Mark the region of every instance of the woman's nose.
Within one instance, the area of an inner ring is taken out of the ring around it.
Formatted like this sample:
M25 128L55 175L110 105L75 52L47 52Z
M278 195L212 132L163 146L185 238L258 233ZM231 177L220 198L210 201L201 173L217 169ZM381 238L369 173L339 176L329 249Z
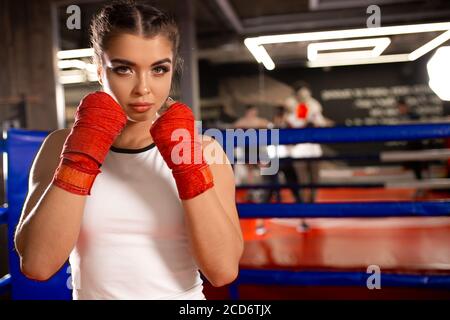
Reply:
M141 75L140 77L139 75L138 81L135 87L135 93L139 95L145 95L150 93L149 82L146 75Z

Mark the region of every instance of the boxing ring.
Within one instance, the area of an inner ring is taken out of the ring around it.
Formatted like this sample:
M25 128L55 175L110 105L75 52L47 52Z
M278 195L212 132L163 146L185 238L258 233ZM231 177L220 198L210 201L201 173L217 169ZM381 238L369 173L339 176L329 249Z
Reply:
M238 279L230 285L230 298L240 299L239 288L246 284L296 286L366 286L369 275L359 262L354 260L353 265L330 266L323 262L325 256L317 257L322 249L306 242L305 237L318 237L322 243L334 238L321 239L325 234L313 230L299 237L297 232L284 232L278 242L270 242L271 235L260 237L254 235L251 221L256 218L285 219L355 218L366 219L369 225L374 218L403 217L415 217L419 219L450 216L450 201L438 199L429 201L389 201L314 203L267 203L261 204L241 203L237 204L246 243L246 251L242 259ZM67 263L49 281L41 282L28 279L20 272L19 259L14 248L14 231L18 221L27 192L29 171L34 157L48 132L10 129L0 142L0 149L3 153L7 203L0 208L0 223L8 225L8 242L9 274L0 279L0 292L10 291L12 299L47 299L70 300L72 295L68 285L70 281L70 269ZM429 124L425 125L414 125L326 128L290 129L280 129L279 144L347 142L408 140L450 138L450 126L446 124ZM443 257L436 265L433 255L428 255L432 260L428 261L426 255L421 255L419 264L412 266L381 265L381 283L383 287L402 287L450 289L450 229L447 225L441 230L435 242L426 239L423 234L415 238L414 232L407 235L420 250L434 250ZM283 252L290 256L298 254L296 264L288 263L282 264L273 257L274 252ZM359 245L373 245L367 238L381 239L384 235L391 241L396 241L395 234L377 233L358 237L367 239ZM273 235L282 227L279 223L270 227ZM344 245L352 245L352 240L348 238ZM302 254L312 256L302 261ZM301 263L316 259L313 264ZM371 249L380 251L376 246ZM246 186L252 188L259 186Z
M450 219L444 225L427 229L427 225L437 222L427 220L421 230L396 228L389 227L403 218L420 219L447 218L450 214L449 201L439 199L430 201L346 201L315 203L239 203L238 208L246 245L238 279L229 287L232 299L240 299L239 287L254 284L263 285L272 290L282 290L288 286L357 287L365 288L372 274L366 270L371 264L381 268L380 279L382 287L450 290ZM411 125L332 128L280 129L279 144L344 142L402 141L448 137L450 133L450 124L417 125ZM308 188L376 188L392 189L410 187L434 189L450 189L450 179L428 179L428 181L387 183L289 184L239 184L236 190ZM325 156L318 158L299 159L291 158L282 161L368 160L390 163L402 163L406 161L443 161L449 158L449 150L441 149L416 152L383 152L377 155ZM364 219L364 228L318 228L300 235L296 229L276 222L267 222L265 228L270 231L262 236L255 235L255 225L252 220L257 218L279 220L306 218L318 220L326 218L339 219L358 218L357 225ZM385 218L384 228L370 229L370 225L378 223ZM260 289L254 288L252 293L261 298ZM287 295L286 299L292 299L296 295ZM270 298L280 298L270 293ZM404 246L420 248L415 250Z
M27 278L21 273L19 258L14 247L14 232L19 220L21 212L28 190L28 181L29 173L33 160L46 136L50 133L49 132L37 131L32 131L17 129L9 129L6 136L0 145L4 155L3 160L5 188L7 202L4 207L2 222L7 223L8 235L8 247L9 275L3 277L0 281L0 290L9 290L12 300L41 300L71 300L71 290L67 287L67 283L69 276L67 263L51 278L45 282L34 281Z

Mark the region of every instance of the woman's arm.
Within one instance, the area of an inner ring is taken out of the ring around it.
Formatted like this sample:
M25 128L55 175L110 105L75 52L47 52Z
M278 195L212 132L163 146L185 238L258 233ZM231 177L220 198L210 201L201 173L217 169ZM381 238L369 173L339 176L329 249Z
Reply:
M65 130L59 130L47 137L36 157L31 170L30 191L20 223L16 231L15 241L17 250L20 256L22 272L29 277L39 280L45 280L52 276L66 261L75 245L79 235L86 198L89 194L97 175L101 172L99 168L104 160L112 143L126 125L127 117L122 108L113 97L104 92L96 91L85 96L78 106L73 127Z
M58 165L62 147L69 131L63 129L51 133L45 140L35 158L30 171L29 189L20 220L17 226L15 234L15 246L20 258L21 271L29 278L41 281L45 281L58 271L66 261L77 240L86 197L74 194L49 184Z
M239 262L243 252L243 238L235 202L235 187L233 170L229 161L221 146L213 138L202 136L203 152L206 161L209 165L214 179L214 187L191 199L182 201L185 212L185 219L192 250L201 271L213 286L219 287L234 281L238 274Z

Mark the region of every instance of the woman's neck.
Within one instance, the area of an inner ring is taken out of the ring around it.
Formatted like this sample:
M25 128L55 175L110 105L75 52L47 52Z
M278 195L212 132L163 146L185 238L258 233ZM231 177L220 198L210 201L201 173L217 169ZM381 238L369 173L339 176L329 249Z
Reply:
M137 149L144 148L154 142L150 134L150 128L152 124L152 121L138 122L134 122L128 121L124 128L113 143L112 145L117 148L128 149Z

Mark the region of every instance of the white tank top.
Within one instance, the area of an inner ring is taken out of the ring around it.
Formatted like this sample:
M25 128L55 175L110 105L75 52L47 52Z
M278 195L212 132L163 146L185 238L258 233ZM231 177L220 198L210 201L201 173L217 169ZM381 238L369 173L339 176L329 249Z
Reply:
M183 209L172 174L155 145L137 150L119 149L112 146L91 189L91 195L87 197L79 238L69 258L72 276L73 299L184 299L189 300L204 299L202 280L197 266L190 250L185 226Z

